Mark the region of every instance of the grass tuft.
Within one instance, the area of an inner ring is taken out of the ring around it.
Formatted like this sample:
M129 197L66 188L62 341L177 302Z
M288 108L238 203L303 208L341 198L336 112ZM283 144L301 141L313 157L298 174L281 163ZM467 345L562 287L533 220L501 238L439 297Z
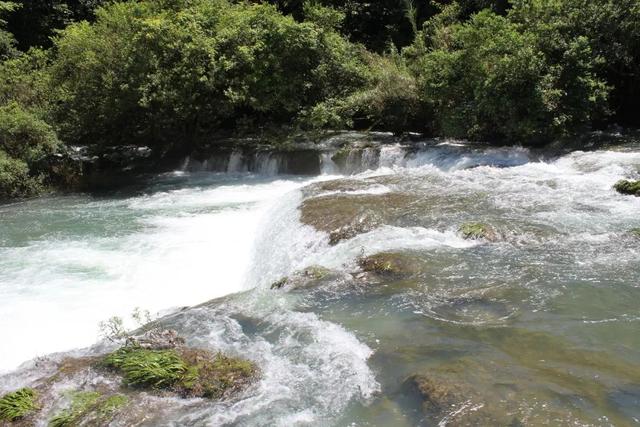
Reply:
M37 396L37 392L30 388L23 388L21 389L7 394L0 398L0 420L13 421L19 420L39 408L36 402Z
M123 347L107 356L104 361L105 365L118 370L122 372L125 382L131 386L136 386L144 388L153 388L157 389L170 388L182 379L187 373L188 367L175 350L151 350L135 347Z

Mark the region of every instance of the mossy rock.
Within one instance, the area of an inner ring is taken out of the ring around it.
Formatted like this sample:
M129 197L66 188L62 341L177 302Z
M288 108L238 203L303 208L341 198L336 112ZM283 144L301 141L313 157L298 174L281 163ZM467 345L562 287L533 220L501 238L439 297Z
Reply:
M478 240L483 239L492 242L496 242L499 238L497 232L489 225L482 223L465 223L459 227L459 231L463 238L470 240Z
M620 180L614 185L614 189L618 192L625 195L631 195L640 196L640 181Z
M23 388L14 392L8 393L0 398L0 420L12 422L19 420L35 412L39 407L37 402L38 394L36 390L29 388Z
M631 235L637 238L640 238L640 228L633 228L635 229L631 229L629 232Z
M292 274L292 275L281 279L275 282L271 286L271 290L278 290L286 287L294 289L305 288L311 287L319 284L324 281L324 280L335 276L332 271L320 266L311 266Z
M237 358L228 357L220 353L215 354L205 350L191 349L182 347L165 350L153 350L136 347L124 347L104 357L104 366L114 369L122 375L126 385L136 388L173 392L185 397L204 397L216 399L224 398L243 389L255 379L258 371L256 366L252 362Z
M49 427L67 427L76 426L81 424L88 425L107 425L117 413L121 411L129 402L129 398L123 394L104 395L98 392L92 391L78 391L71 394L71 402L69 407L59 412L50 419L49 423Z
M363 271L387 277L407 277L419 274L422 270L420 260L414 257L398 253L381 253L373 255L359 258L357 262L359 266Z

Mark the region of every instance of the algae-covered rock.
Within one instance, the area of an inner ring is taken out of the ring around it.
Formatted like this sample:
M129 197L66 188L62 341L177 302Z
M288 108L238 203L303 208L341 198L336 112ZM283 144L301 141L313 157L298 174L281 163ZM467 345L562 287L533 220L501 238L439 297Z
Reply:
M285 277L275 282L271 286L272 290L282 289L286 287L292 289L308 288L319 285L327 280L331 280L337 278L337 274L326 268L319 266L311 266L299 271L298 271L287 277Z
M129 346L120 349L106 356L103 362L105 366L115 370L122 375L126 385L137 388L174 392L184 397L204 397L217 399L229 396L234 393L241 390L253 381L257 373L257 368L252 362L227 356L220 353L215 354L206 350L177 347L173 349L159 350L152 350L138 347Z
M473 240L477 240L482 239L492 242L498 241L499 237L495 230L489 225L482 223L466 223L460 226L459 231L465 239Z
M614 189L621 194L630 195L640 196L640 181L620 180L614 185Z
M8 393L0 398L0 421L9 421L11 422L19 420L35 412L38 408L37 400L38 394L33 388L23 388L14 392Z
M635 228L630 230L630 234L635 237L640 238L640 228Z
M398 219L407 215L406 208L416 200L414 195L394 192L381 194L362 194L358 195L338 194L326 196L312 197L305 200L300 207L302 223L313 227L317 230L329 234L329 242L331 246L343 241L373 230L385 224L396 223Z
M406 277L418 274L422 271L422 266L420 260L415 257L399 253L389 253L380 253L366 257L362 257L357 260L358 265L363 271L376 274L387 277Z
M438 417L444 415L458 404L464 401L464 398L459 387L447 383L425 375L418 374L413 375L406 379L403 385L403 389L405 393L413 393L419 398L423 412L434 417Z
M56 414L49 420L49 427L70 427L80 425L108 425L115 415L125 407L129 402L129 398L122 394L104 395L95 391L78 391L71 393L71 401L69 406Z

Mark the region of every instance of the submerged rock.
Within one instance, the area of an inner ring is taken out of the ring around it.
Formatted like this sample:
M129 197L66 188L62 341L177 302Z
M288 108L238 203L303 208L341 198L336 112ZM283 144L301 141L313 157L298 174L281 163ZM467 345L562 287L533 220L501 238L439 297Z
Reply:
M618 192L625 195L631 195L640 196L640 181L620 180L614 185L614 189Z
M421 260L416 257L400 253L386 252L364 257L357 259L358 266L365 272L372 273L386 277L393 278L407 277L420 274L423 270Z
M311 266L287 276L270 285L272 290L278 290L286 287L292 289L308 288L316 286L328 281L338 278L338 274L330 270L320 266Z
M492 242L498 241L499 237L496 231L489 225L482 223L466 223L460 226L459 231L465 239L473 240L477 240L482 239Z
M14 422L23 419L33 413L38 409L38 405L37 401L38 395L37 391L31 388L23 388L0 397L0 421Z
M635 228L630 230L630 234L635 237L640 238L640 228Z
M76 391L71 394L71 400L69 406L54 415L49 422L49 427L69 427L81 425L108 425L113 419L129 402L129 398L122 394L118 394L106 395L99 392L89 391Z

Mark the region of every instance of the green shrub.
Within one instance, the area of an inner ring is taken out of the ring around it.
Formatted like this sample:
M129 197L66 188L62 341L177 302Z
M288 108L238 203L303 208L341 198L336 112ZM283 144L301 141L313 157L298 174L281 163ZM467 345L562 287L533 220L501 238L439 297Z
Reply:
M44 190L43 178L40 176L31 176L28 165L23 161L12 158L8 156L0 149L0 200L5 199L34 196L40 193Z
M19 159L30 165L41 160L48 155L52 154L58 146L59 142L55 132L49 125L21 107L17 103L13 102L0 108L0 149L13 158Z
M35 390L28 388L23 388L16 391L5 395L0 398L0 420L10 421L16 421L28 415L39 408L36 402L37 397L37 393Z
M359 50L330 28L308 22L302 23L281 14L271 5L197 0L188 2L176 1L174 8L157 1L116 3L98 10L96 24L78 23L66 28L56 41L57 56L52 67L54 85L59 86L63 95L57 111L63 135L68 141L110 144L123 142L156 143L188 142L221 129L235 129L242 118L251 118L254 126L290 124L300 111L331 97L341 97L364 83L366 70L360 58Z
M431 38L426 45L431 47L425 54L418 57L413 65L419 76L424 100L434 110L436 131L446 136L474 139L505 140L516 143L544 142L554 138L561 137L588 126L604 107L607 91L606 85L594 75L595 60L585 39L578 37L569 42L563 55L559 57L548 54L540 46L540 34L526 30L506 18L484 10L470 18L469 22L451 24L446 20L437 21L430 29Z

